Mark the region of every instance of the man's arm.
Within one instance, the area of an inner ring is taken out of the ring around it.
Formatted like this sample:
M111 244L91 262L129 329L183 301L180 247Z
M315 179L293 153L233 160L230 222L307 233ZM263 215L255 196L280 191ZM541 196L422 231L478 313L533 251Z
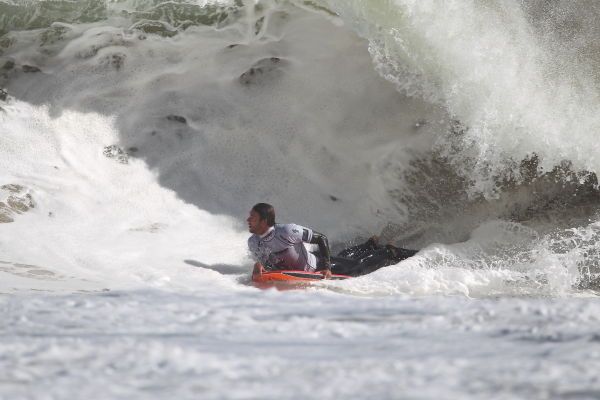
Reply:
M325 235L315 231L313 231L312 237L309 243L318 245L319 251L322 258L326 277L331 276L331 270L330 251L327 237Z
M265 272L265 268L260 258L258 251L257 245L253 237L248 239L248 251L251 258L255 261L252 274L255 275L259 275Z
M253 276L256 275L260 275L265 272L265 269L263 265L258 261L254 264L254 266L252 274Z

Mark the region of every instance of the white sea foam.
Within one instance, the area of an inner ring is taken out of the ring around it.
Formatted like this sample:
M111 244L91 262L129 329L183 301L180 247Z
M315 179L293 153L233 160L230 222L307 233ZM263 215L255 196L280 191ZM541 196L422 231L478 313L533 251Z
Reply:
M595 368L599 363L597 328L598 304L585 298L561 301L509 299L474 301L461 297L397 298L360 298L315 292L303 293L282 292L198 294L192 296L158 291L56 296L29 296L26 303L19 297L1 297L0 304L3 314L0 368L3 378L2 395L13 398L70 398L75 391L94 398L165 398L175 395L180 398L302 398L316 396L326 399L368 397L387 399L402 397L436 398L443 397L474 399L594 397L597 390Z
M154 176L141 161L133 159L126 165L104 156L101 149L118 140L112 119L101 115L64 111L61 116L51 118L46 106L31 106L18 100L5 109L9 117L3 118L3 146L4 180L9 183L16 182L31 189L36 208L17 216L0 243L3 261L38 265L64 276L66 280L75 279L96 282L96 288L119 287L140 283L161 286L182 277L181 282L190 283L189 274L196 276L206 273L185 264L184 260L193 260L208 266L219 263L243 265L245 234L240 233L240 225L229 217L210 214L180 200L173 192L158 185ZM77 288L78 283L67 283L69 288ZM163 251L165 245L171 249L168 255Z

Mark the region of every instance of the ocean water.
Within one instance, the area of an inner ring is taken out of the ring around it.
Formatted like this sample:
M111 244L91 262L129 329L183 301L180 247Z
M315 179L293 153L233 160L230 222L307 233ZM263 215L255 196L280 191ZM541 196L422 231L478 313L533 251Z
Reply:
M599 266L600 262L599 127L599 6L584 1L490 0L432 0L198 1L186 0L32 1L2 0L0 8L0 162L0 399L126 398L287 399L594 399L600 396ZM422 250L410 259L356 279L320 283L297 290L261 290L251 285L245 221L249 208L260 200L274 204L280 222L296 222L327 234L335 250L378 233L383 241Z

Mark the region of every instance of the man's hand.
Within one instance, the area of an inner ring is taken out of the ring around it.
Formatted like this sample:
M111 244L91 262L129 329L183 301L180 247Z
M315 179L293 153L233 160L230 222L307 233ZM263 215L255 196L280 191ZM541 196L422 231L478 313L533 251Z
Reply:
M330 279L332 275L331 269L327 268L329 269L324 269L319 272L324 275L324 279Z
M265 272L264 266L259 262L257 262L254 264L253 275L259 275Z

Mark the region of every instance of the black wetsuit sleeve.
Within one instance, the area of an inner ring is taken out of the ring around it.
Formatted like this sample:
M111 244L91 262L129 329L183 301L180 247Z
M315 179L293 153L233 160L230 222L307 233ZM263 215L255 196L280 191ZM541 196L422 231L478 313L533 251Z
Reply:
M327 237L319 232L313 231L312 237L309 243L318 245L320 254L323 262L324 269L331 269L330 252L328 241Z

